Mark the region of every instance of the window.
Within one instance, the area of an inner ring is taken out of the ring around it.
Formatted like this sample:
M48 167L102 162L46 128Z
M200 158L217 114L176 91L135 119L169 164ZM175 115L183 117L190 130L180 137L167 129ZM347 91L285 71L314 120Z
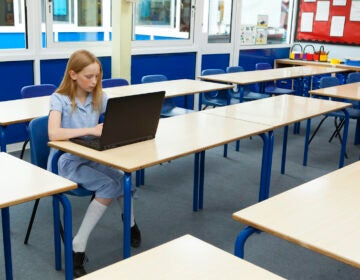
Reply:
M135 14L133 36L133 40L167 40L186 39L190 39L191 8L191 0L139 0L135 7L134 16Z
M44 0L42 3L42 9L45 13L50 10L53 13L49 13L50 19L46 18L42 19L44 24L43 29L45 33L45 19L46 21L46 37L43 35L43 47L46 41L49 44L64 42L88 42L111 41L111 0L51 0L53 1ZM47 9L43 7L48 7Z
M206 1L206 5L204 9L204 28L207 28L208 38L208 43L231 43L231 22L232 14L231 16L232 6L232 0L212 0L210 1Z
M0 0L0 49L17 49L26 48L26 44L24 12L24 5L23 1L17 0Z
M241 13L241 28L243 28L241 33L244 37L242 43L245 44L264 44L285 43L287 42L287 38L289 22L288 16L289 12L289 6L291 1L287 0L274 0L270 1L266 0L245 0L242 2Z

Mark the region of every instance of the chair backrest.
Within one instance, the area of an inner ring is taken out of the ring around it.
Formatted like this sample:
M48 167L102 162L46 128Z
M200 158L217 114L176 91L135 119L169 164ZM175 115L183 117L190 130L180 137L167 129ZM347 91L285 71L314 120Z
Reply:
M202 70L201 75L205 76L206 75L210 75L221 74L225 73L225 71L221 69L213 68L211 69L206 69Z
M28 98L45 96L50 95L55 92L57 88L55 85L51 84L40 84L38 85L31 85L25 86L21 88L21 96L24 98Z
M360 73L358 72L351 72L353 73L349 73L346 80L346 83L349 83L360 82Z
M244 68L241 66L230 66L226 68L226 72L229 73L240 72L244 71Z
M322 88L336 86L340 84L340 82L338 78L337 77L329 76L323 76L325 77L321 77L319 81L319 87Z
M31 163L40 167L47 170L47 163L50 149L47 144L49 140L48 139L48 115L43 117L36 118L30 121L29 126L30 147L31 159Z
M271 69L273 68L270 63L264 62L260 62L262 63L256 63L255 66L255 70L262 70Z
M108 79L103 79L102 82L102 86L103 88L114 87L118 86L129 85L129 83L126 79L122 78L110 78Z
M166 81L168 80L166 76L161 74L154 74L152 75L146 75L142 77L141 82L142 83L150 83L155 82Z

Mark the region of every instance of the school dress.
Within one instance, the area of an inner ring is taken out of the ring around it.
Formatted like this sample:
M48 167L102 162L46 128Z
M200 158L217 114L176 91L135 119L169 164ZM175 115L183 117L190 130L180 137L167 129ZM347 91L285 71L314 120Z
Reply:
M123 174L120 170L91 161L69 153L65 153L59 158L58 165L58 171L59 175L77 183L82 185L84 188L95 192L95 196L101 198L116 198L123 195L123 188L122 184L123 178ZM61 127L66 128L74 128L93 127L97 125L100 115L98 111L92 110L92 94L89 94L84 105L76 99L76 105L74 110L72 110L72 104L70 99L68 96L57 93L52 93L50 100L50 111L55 110L61 112ZM48 169L51 170L51 159L56 150L51 148L48 163ZM103 107L101 113L105 112L107 101L107 97L105 93L103 95Z

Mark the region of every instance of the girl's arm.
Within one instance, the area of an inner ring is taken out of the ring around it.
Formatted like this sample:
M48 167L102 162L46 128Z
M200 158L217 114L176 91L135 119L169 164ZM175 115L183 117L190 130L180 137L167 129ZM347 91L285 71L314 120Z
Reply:
M53 141L60 140L67 140L71 138L79 137L83 136L88 135L100 136L102 132L103 124L98 124L94 127L86 128L62 128L61 125L61 112L55 110L51 110L49 115L48 128L49 140Z

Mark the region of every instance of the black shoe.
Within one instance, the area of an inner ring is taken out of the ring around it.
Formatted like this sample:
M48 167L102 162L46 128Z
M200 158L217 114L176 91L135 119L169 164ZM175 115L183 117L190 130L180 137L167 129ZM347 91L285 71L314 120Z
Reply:
M73 277L76 278L86 275L87 273L84 268L84 264L86 259L85 254L84 252L73 252Z
M135 224L132 228L131 226L131 246L134 248L138 248L140 246L141 242L141 233L136 223Z

